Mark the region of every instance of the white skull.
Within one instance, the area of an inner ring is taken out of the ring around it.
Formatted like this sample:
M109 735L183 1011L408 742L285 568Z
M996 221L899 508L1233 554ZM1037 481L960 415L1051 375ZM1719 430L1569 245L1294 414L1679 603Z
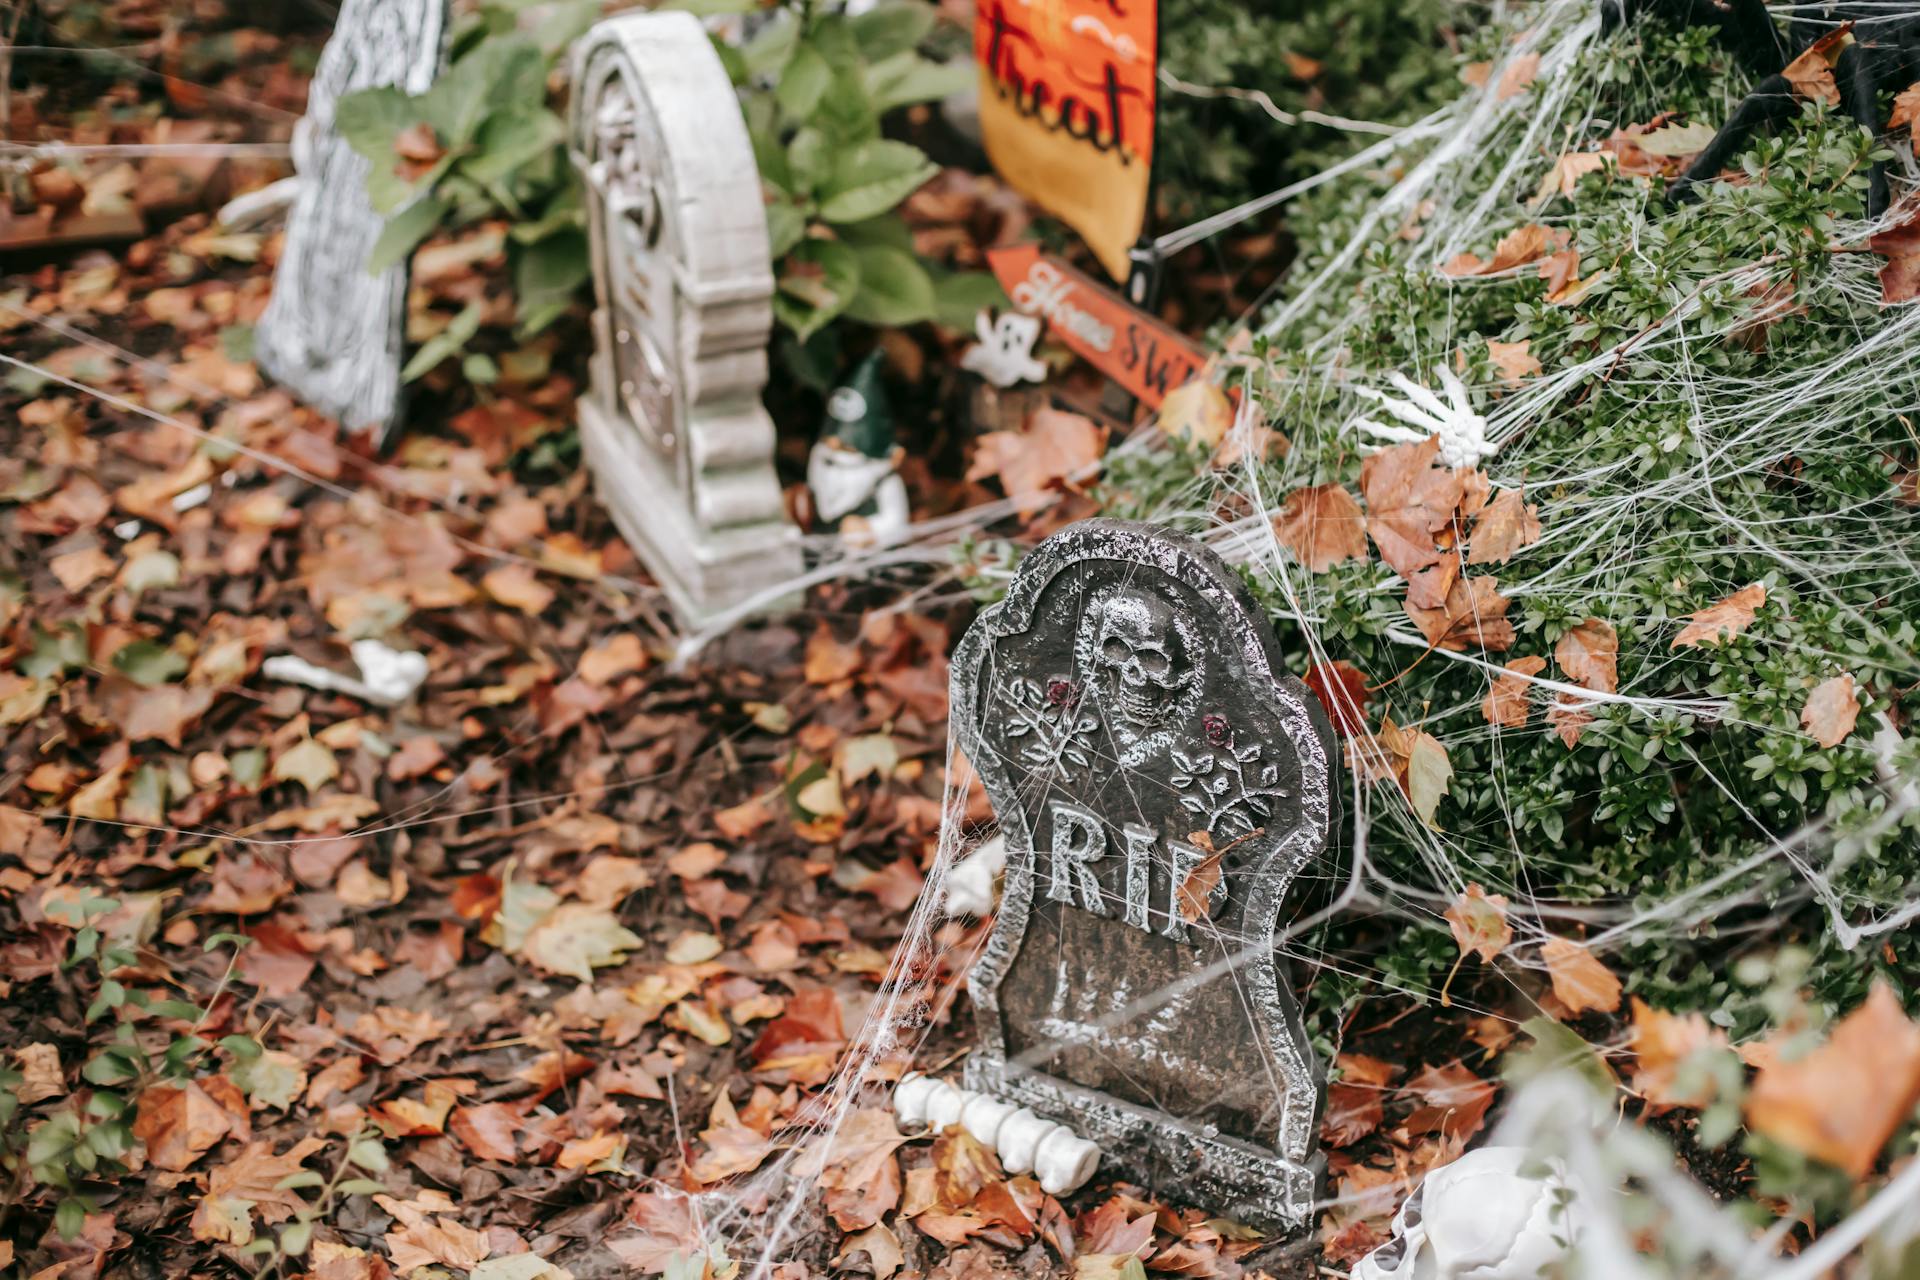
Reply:
M1351 1280L1538 1280L1553 1263L1565 1259L1583 1229L1586 1208L1575 1194L1557 1161L1538 1162L1522 1147L1490 1147L1471 1150L1452 1163L1431 1172L1402 1205L1392 1222L1393 1238L1354 1265ZM1548 1167L1544 1178L1521 1171L1541 1163Z

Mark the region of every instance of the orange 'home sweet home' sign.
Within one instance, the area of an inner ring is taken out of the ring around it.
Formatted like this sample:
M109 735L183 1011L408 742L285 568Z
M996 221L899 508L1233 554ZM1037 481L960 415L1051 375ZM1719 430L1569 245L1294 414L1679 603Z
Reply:
M1157 51L1157 0L976 0L975 51L982 75L980 117L984 143L994 167L1010 184L1079 232L1114 279L1125 280L1129 271L1128 251L1144 228L1151 186Z
M1151 408L1158 408L1170 391L1192 379L1205 365L1206 355L1178 332L1129 304L1109 290L1029 243L988 251L989 266L1018 310L1041 317L1066 345Z

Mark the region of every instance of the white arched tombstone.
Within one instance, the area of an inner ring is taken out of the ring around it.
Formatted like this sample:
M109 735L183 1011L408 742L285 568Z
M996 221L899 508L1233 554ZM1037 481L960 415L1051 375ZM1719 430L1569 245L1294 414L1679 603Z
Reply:
M1288 885L1324 853L1333 815L1333 732L1315 696L1283 667L1270 623L1239 577L1197 541L1154 526L1102 519L1066 526L1023 560L1004 600L978 617L957 647L951 666L952 731L980 774L1006 842L1005 887L993 931L969 978L979 1035L965 1072L966 1086L1069 1127L1101 1148L1115 1171L1256 1225L1303 1226L1313 1205L1319 1077L1274 940Z
M295 126L293 150L296 171L283 248L275 268L271 298L254 331L254 356L260 368L321 412L337 418L348 430L384 438L397 423L402 407L400 374L404 357L408 268L405 262L371 275L367 263L387 220L372 207L367 190L368 162L334 131L334 109L340 97L365 88L394 87L416 95L430 88L442 65L448 0L342 0L335 28L315 68L305 115Z
M770 249L758 169L733 87L700 22L686 12L617 15L593 27L574 49L571 153L586 182L596 300L592 385L579 402L580 436L599 491L625 537L666 590L684 624L695 625L793 578L803 568L797 530L788 520L773 463L775 430L759 398L767 380L766 347L772 324Z

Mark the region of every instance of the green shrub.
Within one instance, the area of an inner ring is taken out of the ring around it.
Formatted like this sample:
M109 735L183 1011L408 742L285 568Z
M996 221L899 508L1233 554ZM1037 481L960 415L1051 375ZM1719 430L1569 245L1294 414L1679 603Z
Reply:
M375 208L389 218L368 265L374 272L406 259L421 242L443 227L459 228L493 216L511 219L508 254L523 338L539 332L564 312L590 274L581 187L564 150L565 126L549 102L549 78L570 42L598 16L598 0L566 0L542 6L536 35L518 29L520 16L535 0L489 0L457 26L448 67L427 91L416 96L388 86L344 96L335 108L339 133L369 162L368 189ZM416 359L408 368L413 377L431 367Z
M764 186L776 282L775 315L802 345L838 319L874 326L898 326L936 319L964 328L979 308L999 298L997 286L984 273L946 273L917 255L897 207L939 170L919 147L883 135L883 121L899 108L940 99L975 84L977 72L969 60L936 62L921 54L938 21L935 7L924 0L893 0L854 17L808 0L786 0L740 48L715 41L738 87ZM752 0L688 4L700 12L756 12L762 7Z

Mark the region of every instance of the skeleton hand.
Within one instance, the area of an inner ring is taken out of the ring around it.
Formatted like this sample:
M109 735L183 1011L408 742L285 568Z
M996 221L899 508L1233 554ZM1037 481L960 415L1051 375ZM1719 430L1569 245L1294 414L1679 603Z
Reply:
M1356 388L1357 393L1381 405L1389 415L1408 425L1401 428L1366 418L1357 419L1356 425L1376 439L1393 443L1419 443L1436 434L1440 439L1439 455L1446 465L1457 468L1475 466L1495 453L1498 447L1486 439L1487 421L1473 409L1465 387L1444 364L1437 371L1451 404L1443 403L1433 392L1395 371L1388 378L1408 399L1395 400L1372 388Z

